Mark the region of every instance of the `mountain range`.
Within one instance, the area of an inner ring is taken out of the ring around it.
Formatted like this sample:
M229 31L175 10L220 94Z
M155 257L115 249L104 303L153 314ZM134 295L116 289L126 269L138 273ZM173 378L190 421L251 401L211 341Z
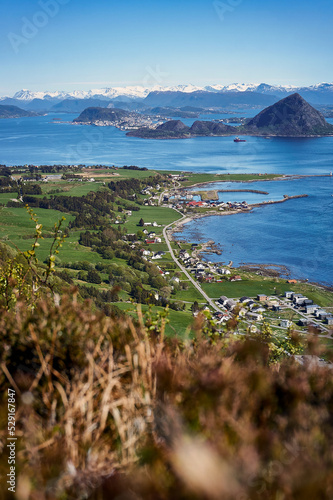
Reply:
M127 106L129 110L136 110L154 107L183 107L188 106L204 108L221 108L239 106L263 107L272 104L277 100L297 92L313 105L328 105L333 104L333 83L322 83L304 87L296 87L291 85L279 86L262 83L260 84L252 84L210 85L201 87L193 85L163 86L157 85L152 87L138 86L119 87L68 92L64 91L49 92L45 91L35 92L24 89L15 93L13 97L0 97L0 105L15 105L29 111L48 112L80 112L88 106L105 106L105 102L123 108Z
M328 92L333 93L333 83L322 83L304 87L299 87L291 85L271 85L263 83L259 84L253 84L235 83L228 85L222 85L218 84L214 85L202 86L203 87L192 85L162 86L158 85L151 87L135 86L120 87L97 89L86 91L71 91L73 92L59 91L52 92L44 91L31 91L24 89L16 92L12 98L24 101L30 101L34 99L44 99L51 100L53 99L62 100L71 98L76 99L97 98L112 99L126 97L132 99L143 99L148 96L151 92L176 92L189 93L202 91L215 93L238 92L255 92L265 94L285 94L299 92L312 92L319 93Z

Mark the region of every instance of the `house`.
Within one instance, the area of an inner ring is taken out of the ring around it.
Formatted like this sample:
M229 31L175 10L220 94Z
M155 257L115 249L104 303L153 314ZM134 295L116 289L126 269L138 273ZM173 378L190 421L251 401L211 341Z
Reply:
M150 238L154 238L156 235L156 233L152 231L148 233L148 237Z
M246 315L248 319L256 321L261 321L263 318L262 314L258 313L250 312L249 311Z
M286 291L284 294L284 297L288 299L292 299L293 295L294 292L290 291Z
M315 304L311 304L313 305L306 305L305 310L306 308L306 313L309 314L314 314L317 309L319 309L319 306Z
M159 237L156 237L154 241L156 243L161 243L162 241L163 240Z
M307 300L308 300L307 297L301 296L299 297L294 297L294 298L293 302L297 305L304 305L306 299Z
M225 304L224 304L227 309L231 310L236 306L236 302L232 299L228 299Z
M191 201L187 203L187 206L192 207L202 207L207 205L207 203L200 201Z
M259 313L263 312L267 312L264 310L266 309L260 306L255 306L257 307L252 307L254 308L250 310L253 312Z
M235 276L231 276L229 279L229 281L233 282L236 281L240 281L242 280L241 276L237 275L233 275Z
M319 318L320 318L321 315L326 315L324 314L328 315L325 310L321 309L317 309L315 313L316 317Z
M154 238L153 240L149 239L145 239L145 243L148 244L154 244L155 242Z
M230 275L231 273L231 271L227 269L222 269L223 273L222 274L226 275Z
M308 319L302 318L298 321L298 325L302 326L305 327L303 326L308 326L310 322L310 320Z
M326 323L331 326L333 325L333 316L331 315L330 315L326 317Z
M239 302L240 302L244 304L250 301L252 299L248 298L250 297L244 296L240 298Z
M223 306L224 306L224 304L228 301L228 297L224 296L221 296L218 300L217 302Z
M294 279L291 279L287 280L287 283L292 284L296 284L297 282L298 281Z
M259 302L263 302L267 300L267 295L263 294L259 294L257 295L257 299Z
M280 324L281 327L285 328L289 328L291 325L292 324L290 320L286 319L281 319Z
M327 312L325 311L321 311L323 312L319 312L321 313L318 315L320 320L326 320L327 317L331 315Z
M152 253L148 250L144 249L141 250L142 255L147 256L151 254Z

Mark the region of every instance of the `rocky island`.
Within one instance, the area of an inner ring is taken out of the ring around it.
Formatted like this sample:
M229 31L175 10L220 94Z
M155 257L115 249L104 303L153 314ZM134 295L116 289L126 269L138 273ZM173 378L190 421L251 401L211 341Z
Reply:
M179 120L172 120L156 127L155 129L141 128L130 132L126 135L135 137L161 139L186 138L205 136L227 136L240 134L244 135L288 137L307 137L329 135L333 135L333 125L329 124L321 113L314 108L297 93L295 93L266 108L243 125L239 126L230 126L223 123L211 121L195 121L191 127L189 127Z

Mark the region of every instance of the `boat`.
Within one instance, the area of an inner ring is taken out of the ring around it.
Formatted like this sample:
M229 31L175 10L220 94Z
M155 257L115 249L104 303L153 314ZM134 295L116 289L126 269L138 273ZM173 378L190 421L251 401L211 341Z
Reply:
M242 139L241 139L238 137L237 136L234 140L234 142L238 142L236 143L241 142L246 142L246 140Z

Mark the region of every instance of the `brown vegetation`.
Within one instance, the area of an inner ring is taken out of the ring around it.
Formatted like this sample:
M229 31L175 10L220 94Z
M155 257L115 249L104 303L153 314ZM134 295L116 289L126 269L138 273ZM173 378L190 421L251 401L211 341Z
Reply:
M297 364L291 357L278 364L272 364L265 338L253 338L241 341L206 336L200 316L194 326L195 340L184 342L163 339L164 320L150 322L149 334L139 313L139 321L135 324L129 319L112 319L91 311L90 305L77 302L73 291L73 297L62 297L58 306L45 299L37 302L32 310L18 302L12 310L2 311L0 320L1 392L2 403L0 412L2 457L0 461L1 484L5 485L8 470L6 446L7 430L7 387L16 390L17 480L16 498L21 500L92 499L244 499L328 499L333 497L333 390L332 370L315 364L310 368ZM2 499L14 498L3 485Z

